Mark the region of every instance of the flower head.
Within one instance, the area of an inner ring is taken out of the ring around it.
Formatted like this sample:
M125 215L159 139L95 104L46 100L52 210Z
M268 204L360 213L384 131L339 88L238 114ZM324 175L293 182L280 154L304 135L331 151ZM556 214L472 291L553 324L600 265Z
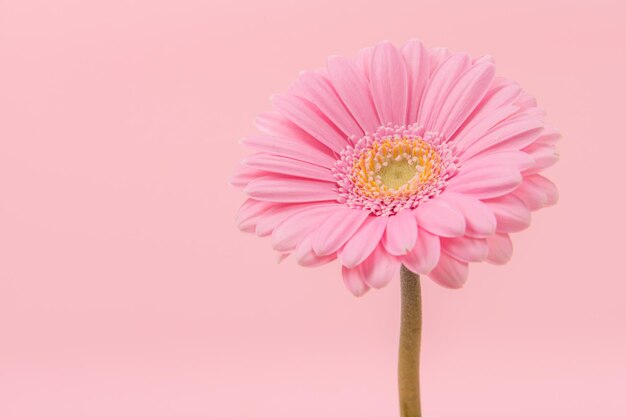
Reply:
M332 56L322 70L303 72L288 92L273 98L274 111L260 115L255 122L260 133L241 140L256 151L238 168L231 183L242 188L248 197L237 216L240 229L271 237L273 246L283 257L293 253L302 266L317 266L339 259L345 284L356 295L363 295L370 287L381 288L398 272L401 264L416 273L425 274L444 287L459 288L466 282L469 262L505 263L512 256L510 234L527 228L531 211L556 203L557 193L554 184L538 173L558 160L555 144L560 134L546 126L534 99L513 82L495 75L495 66L489 57L476 58L442 49L427 50L418 40L409 41L399 49L387 41L361 51L355 60Z

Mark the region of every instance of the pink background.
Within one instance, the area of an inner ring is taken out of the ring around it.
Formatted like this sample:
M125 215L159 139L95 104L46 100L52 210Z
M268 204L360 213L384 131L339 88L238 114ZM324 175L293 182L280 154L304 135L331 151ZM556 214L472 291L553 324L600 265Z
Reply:
M254 115L268 108L270 94L283 91L301 69L320 67L328 54L354 55L357 50L385 38L398 43L416 36L429 45L496 56L500 74L519 80L548 112L550 122L562 130L561 162L547 173L562 191L560 205L535 214L532 229L513 237L517 253L507 267L474 266L465 290L452 291L424 282L423 404L427 415L477 417L626 416L626 277L624 271L624 164L625 30L622 0L426 1L295 1L0 0L0 417L190 416L347 416L376 417L397 415L395 371L399 300L398 282L357 300L343 288L337 264L303 270L290 260L278 266L268 241L238 232L233 217L244 196L226 184L234 166L246 153L236 141L251 132Z

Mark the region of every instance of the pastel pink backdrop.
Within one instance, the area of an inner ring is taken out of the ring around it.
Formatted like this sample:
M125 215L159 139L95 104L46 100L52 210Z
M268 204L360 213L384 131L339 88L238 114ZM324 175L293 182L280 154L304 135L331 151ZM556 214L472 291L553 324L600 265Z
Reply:
M438 417L577 417L626 415L626 282L624 271L624 120L625 74L623 3L617 0L434 1L294 1L0 0L0 417L190 416L352 416L397 416L395 368L399 307L398 281L359 300L344 290L336 263L317 269L302 269L289 260L278 266L268 241L238 232L233 215L244 197L226 184L233 167L246 152L236 141L252 131L252 117L269 107L269 94L283 91L301 69L320 67L328 54L354 55L359 49L386 38L397 43L418 36L428 45L496 56L499 73L517 80L538 98L551 123L562 130L561 161L546 174L560 186L561 203L534 216L532 228L514 237L515 257L507 267L473 266L467 288L454 292L424 281L423 405L427 415Z

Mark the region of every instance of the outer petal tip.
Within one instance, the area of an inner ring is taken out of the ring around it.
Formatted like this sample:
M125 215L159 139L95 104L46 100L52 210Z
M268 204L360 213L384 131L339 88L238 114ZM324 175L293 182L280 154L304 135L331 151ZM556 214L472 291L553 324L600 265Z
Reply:
M423 274L429 274L437 264L440 256L440 238L420 228L419 230L416 242L412 250L407 254L401 258L405 266L414 273Z
M354 296L359 297L363 296L369 290L369 286L367 285L362 277L358 268L348 268L344 266L342 268L342 275L344 283L348 289Z
M507 263L511 259L513 252L512 242L508 234L497 234L486 238L489 249L489 252L486 261L496 265L502 265Z
M279 264L283 262L291 253L289 252L282 252L278 254L277 259L277 263Z
M449 255L442 253L438 264L436 268L428 274L429 277L439 284L447 288L454 289L462 288L467 280L469 271L468 263L459 260Z
M374 250L378 245L385 230L387 219L386 217L375 217L369 216L359 229L338 253L338 256L344 266L350 268L354 268L365 260Z
M362 264L358 266L365 282L371 287L378 289L382 288L388 284L394 276L398 275L400 267L400 261L395 257L386 252L380 244L374 251Z
M383 237L382 242L385 248L390 255L401 256L406 254L414 247L417 237L417 223L415 218L410 209L406 209L393 216L389 217L385 233Z
M424 204L419 206L414 212L416 216L418 226L427 230L436 235L444 237L455 237L464 235L466 227L465 219L463 215L457 208L450 204L446 203L443 199L436 198Z

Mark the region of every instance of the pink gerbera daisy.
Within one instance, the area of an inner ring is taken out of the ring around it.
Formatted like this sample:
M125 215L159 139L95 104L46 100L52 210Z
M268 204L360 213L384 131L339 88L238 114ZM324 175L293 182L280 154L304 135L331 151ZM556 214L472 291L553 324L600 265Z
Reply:
M511 234L529 226L530 212L554 203L558 197L554 184L538 173L558 160L554 145L560 134L546 126L534 99L512 81L497 76L491 57L472 58L464 53L453 53L445 49L426 49L418 40L411 40L398 49L387 41L361 51L355 60L332 56L324 69L303 72L287 93L273 97L274 111L260 115L255 124L260 132L241 141L258 152L244 160L231 181L248 195L237 217L240 229L271 237L273 246L283 257L293 253L302 266L317 266L337 259L341 263L344 282L351 292L359 297L372 287L381 288L398 275L402 264L413 273L426 275L444 287L459 288L466 282L469 262L505 263L512 256Z

